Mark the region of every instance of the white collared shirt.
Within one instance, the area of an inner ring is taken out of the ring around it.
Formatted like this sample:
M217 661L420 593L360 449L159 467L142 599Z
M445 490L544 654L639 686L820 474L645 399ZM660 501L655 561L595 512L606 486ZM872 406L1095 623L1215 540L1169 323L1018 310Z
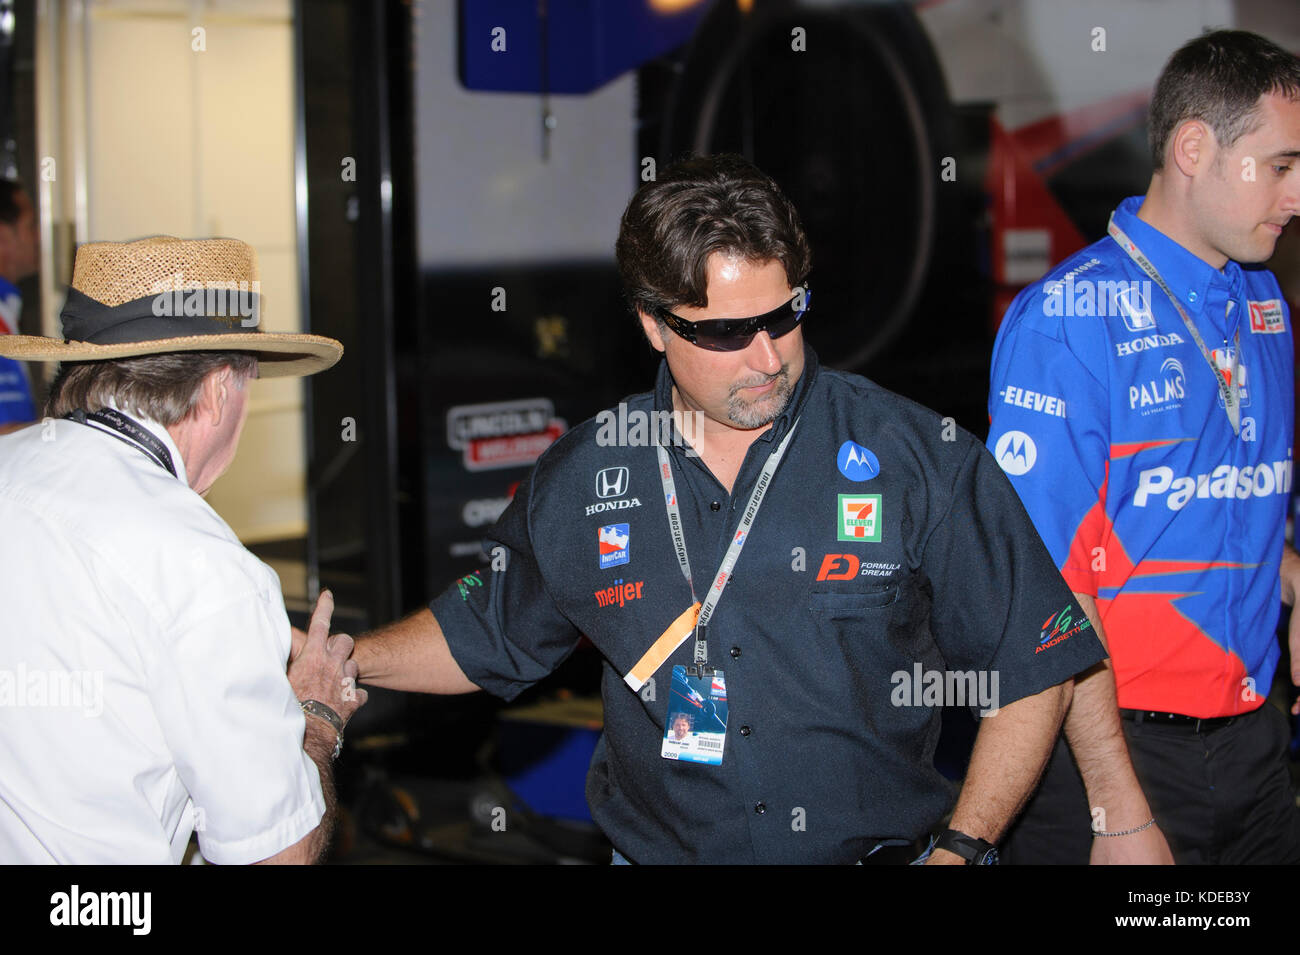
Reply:
M136 416L170 451L180 480L130 444L76 422L48 420L0 438L0 680L0 862L178 863L194 830L206 859L223 865L260 861L296 843L316 827L325 809L317 768L302 747L305 720L286 675L290 630L276 573L246 550L223 520L185 482L184 463L166 428Z

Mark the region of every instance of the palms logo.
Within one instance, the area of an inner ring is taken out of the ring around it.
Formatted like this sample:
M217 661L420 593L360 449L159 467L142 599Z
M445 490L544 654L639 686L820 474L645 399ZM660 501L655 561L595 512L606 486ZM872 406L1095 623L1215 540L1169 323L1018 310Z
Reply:
M1185 397L1185 376L1183 367L1178 359L1170 357L1162 361L1161 371L1171 388L1178 397Z
M1000 467L1008 474L1017 476L1030 472L1036 461L1037 455L1036 446L1032 438L1022 431L1013 430L1005 433L1001 436L995 446L994 456Z

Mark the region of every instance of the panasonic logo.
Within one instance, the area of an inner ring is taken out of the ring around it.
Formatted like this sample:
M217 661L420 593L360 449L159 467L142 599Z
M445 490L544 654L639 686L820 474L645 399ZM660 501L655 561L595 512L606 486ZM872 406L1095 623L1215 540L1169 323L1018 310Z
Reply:
M1163 334L1157 333L1123 342L1116 343L1116 356L1125 356L1161 347L1183 344L1184 340L1176 333Z
M1292 486L1292 461L1288 459L1240 467L1221 464L1211 472L1175 478L1173 468L1163 466L1141 471L1133 501L1135 507L1146 507L1150 498L1166 495L1165 504L1171 510L1180 510L1193 498L1226 500L1289 494Z

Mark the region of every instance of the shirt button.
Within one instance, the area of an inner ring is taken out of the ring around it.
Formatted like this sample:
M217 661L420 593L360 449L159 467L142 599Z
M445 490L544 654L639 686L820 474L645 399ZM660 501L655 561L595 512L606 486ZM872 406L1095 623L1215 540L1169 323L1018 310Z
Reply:
M730 650L730 654L733 658L738 659L741 655L741 648L734 646Z
M1197 301L1197 294L1194 290L1188 293L1188 300L1193 303Z
M754 806L754 810L756 814L762 814L766 812L766 807L764 803L760 802Z
M747 737L751 734L751 728L747 725L741 726L739 731L742 736Z
M721 504L717 501L713 501L710 505L711 510L716 512L720 510Z

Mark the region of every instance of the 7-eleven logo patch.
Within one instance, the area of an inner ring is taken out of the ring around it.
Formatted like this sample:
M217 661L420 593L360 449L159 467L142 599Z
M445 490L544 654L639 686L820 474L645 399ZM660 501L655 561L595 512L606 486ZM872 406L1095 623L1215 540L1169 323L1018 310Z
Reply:
M838 495L838 541L864 541L879 542L881 538L881 518L882 494L861 495L842 494Z

